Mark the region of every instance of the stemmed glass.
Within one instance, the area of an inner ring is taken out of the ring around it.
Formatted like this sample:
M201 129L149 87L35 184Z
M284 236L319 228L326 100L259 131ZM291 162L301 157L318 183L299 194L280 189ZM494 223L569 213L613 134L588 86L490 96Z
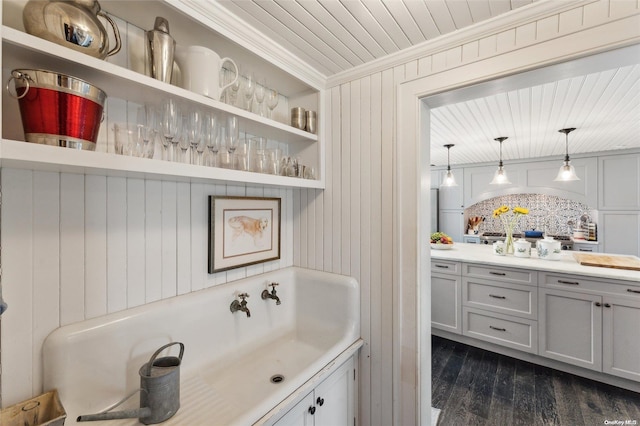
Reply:
M239 78L226 90L230 90L227 95L228 97L228 103L233 106L236 106L238 96L238 92L240 88L240 84L241 79ZM228 79L227 84L232 80L232 74L228 69L226 73Z
M246 110L251 112L252 106L252 102L256 86L254 74L255 73L251 72L244 76L245 83L244 88L244 95L247 102L247 106Z
M226 140L225 141L226 147L230 155L232 156L237 148L239 140L239 122L238 117L234 116L229 116L227 119Z
M188 151L190 147L189 128L189 115L183 115L180 119L181 124L178 137L174 141L179 147L182 151L182 158L181 162L189 163ZM179 159L175 159L175 161L180 161Z
M279 100L279 94L277 90L272 88L268 88L270 89L267 89L267 100L266 102L269 109L269 113L267 117L272 118L272 113L275 108L278 104Z
M181 125L181 118L178 106L175 100L169 99L163 103L161 120L163 151L163 159L173 162L176 151L176 147L177 141L174 142L178 134L178 130Z
M144 105L139 107L137 113L137 121L139 128L141 137L143 141L143 149L142 156L146 158L152 158L154 154L155 137L158 131L158 114L155 108L149 105Z
M255 90L255 97L256 101L258 104L258 108L257 112L260 116L264 116L264 112L262 104L265 98L265 87L266 83L264 78L260 78L260 82L256 85Z
M218 116L214 114L208 114L205 119L203 133L204 143L209 152L210 161L208 165L214 166L214 167L218 165L218 154L220 147L220 132L218 122Z
M191 147L191 157L190 164L196 164L197 148L200 143L202 135L203 120L202 113L197 109L191 109L188 114L188 127L186 132L190 147Z

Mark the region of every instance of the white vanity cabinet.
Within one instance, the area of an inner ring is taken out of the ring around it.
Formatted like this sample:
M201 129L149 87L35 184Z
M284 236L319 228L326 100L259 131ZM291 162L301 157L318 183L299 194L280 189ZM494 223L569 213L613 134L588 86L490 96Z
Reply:
M43 69L80 78L104 90L108 96L104 119L98 137L99 152L79 151L22 142L24 137L17 102L4 89L2 97L2 138L0 142L0 159L3 167L113 176L120 175L129 177L198 182L230 182L295 187L324 188L323 150L320 136L289 126L289 106L301 106L318 112L318 132L322 133L322 96L320 83L305 75L304 65L288 65L286 70L274 65L285 63L269 56L266 50L256 49L254 44L260 42L253 34L244 32L237 22L224 19L225 9L215 3L189 2L179 0L119 1L101 2L101 7L115 19L123 39L123 47L120 53L102 60L28 34L22 26L21 12L25 2L20 0L3 1L3 25L1 29L3 81L8 81L12 69ZM316 179L305 179L161 161L157 153L153 160L122 156L113 153L113 122L135 123L137 106L148 104L158 106L169 97L175 100L185 109L196 108L216 114L221 121L231 114L239 118L241 135L263 136L316 171ZM277 88L281 95L273 120L182 88L175 84L164 83L145 75L144 44L144 30L152 29L156 15L167 19L178 48L195 45L208 47L220 55L234 59L244 73L253 71L257 77L265 77L269 87Z
M299 402L278 420L274 424L274 426L350 426L355 424L355 397L354 358L352 357L337 369L310 392Z

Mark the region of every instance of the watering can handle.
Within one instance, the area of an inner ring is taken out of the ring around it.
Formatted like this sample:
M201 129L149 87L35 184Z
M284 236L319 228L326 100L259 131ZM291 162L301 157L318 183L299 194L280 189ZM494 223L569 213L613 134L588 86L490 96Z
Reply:
M165 349L171 346L178 344L180 345L180 349L179 358L181 362L183 356L184 350L184 344L180 342L172 342L167 344L166 344L158 349L156 351L151 357L147 365L147 370L146 374L149 375L151 374L151 367L153 363L159 354Z

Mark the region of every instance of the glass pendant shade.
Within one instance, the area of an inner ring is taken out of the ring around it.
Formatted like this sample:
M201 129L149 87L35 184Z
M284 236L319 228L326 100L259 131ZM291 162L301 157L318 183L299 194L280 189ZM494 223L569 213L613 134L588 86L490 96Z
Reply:
M570 164L570 160L568 152L568 134L576 129L574 128L566 128L558 131L565 134L565 155L564 164L560 168L558 173L554 181L575 181L580 180L575 171L574 166Z
M450 155L449 157L451 147L456 146L453 144L447 144L443 146L448 149L447 153L448 157L447 164L447 171L443 178L442 182L440 186L443 187L453 187L457 186L457 183L455 182L455 178L452 171L451 172L450 163Z
M500 137L493 139L500 143L500 157L499 166L495 173L493 178L490 184L495 185L504 185L511 184L508 178L506 171L503 166L502 157L502 145L503 141L507 139L507 137Z
M506 170L504 170L503 166L499 166L499 167L494 174L493 180L489 183L494 185L496 184L500 185L507 184L511 184L507 175Z
M561 166L557 175L554 181L576 181L580 180L575 171L574 166L570 164L570 161L565 161L563 165Z
M453 187L458 186L455 180L455 176L454 176L452 171L448 169L446 173L443 178L441 185L443 187Z

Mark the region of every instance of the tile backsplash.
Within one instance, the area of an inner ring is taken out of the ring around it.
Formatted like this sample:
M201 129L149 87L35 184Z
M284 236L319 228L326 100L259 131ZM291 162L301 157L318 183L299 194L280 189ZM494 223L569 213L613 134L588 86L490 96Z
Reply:
M473 205L465 210L465 217L482 216L486 220L479 225L479 232L504 232L502 224L499 219L492 217L493 210L502 205L506 205L512 208L516 206L524 207L529 209L529 214L521 217L515 228L514 233L532 229L545 231L551 234L567 234L572 231L567 223L570 219L577 223L583 214L588 214L593 222L597 216L594 211L584 204L571 200L555 196L540 194L513 194L491 198Z

